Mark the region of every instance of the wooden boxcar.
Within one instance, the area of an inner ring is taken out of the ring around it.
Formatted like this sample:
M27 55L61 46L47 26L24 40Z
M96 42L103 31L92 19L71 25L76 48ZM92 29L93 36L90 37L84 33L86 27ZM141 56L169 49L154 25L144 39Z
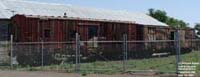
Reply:
M74 41L75 39L75 33L79 33L80 35L80 39L83 41L87 41L93 38L94 37L98 37L98 40L121 41L123 40L123 34L127 34L128 36L128 40L130 41L143 40L141 41L162 40L174 40L174 37L175 29L165 26L144 25L133 23L118 21L107 21L88 19L75 18L65 17L35 16L29 15L17 15L13 17L12 18L12 24L13 22L12 32L14 35L14 41L19 42L42 42L40 41L49 42L57 42ZM192 39L195 37L194 34L195 33L193 29L182 29L181 31L180 29L181 39L184 40Z
M88 19L73 18L57 17L41 16L21 15L17 15L13 17L12 16L13 28L12 33L15 34L15 41L18 42L39 42L42 40L45 42L56 42L71 41L75 40L75 33L77 32L80 34L81 40L85 41L90 39L94 36L96 36L103 40L123 40L122 35L126 33L128 36L128 40L172 40L173 38L172 34L174 34L175 30L175 29L168 27L164 26L144 25L137 24L133 23L118 21L104 21ZM191 39L195 37L194 34L194 30L192 29L185 29L180 32L182 37L180 38L185 39Z
M93 39L93 37L98 37L98 40L111 41L122 41L123 39L123 34L127 34L128 36L128 40L131 41L141 41L168 40L174 40L174 37L175 29L166 26L144 25L134 23L119 21L107 21L90 19L86 19L67 17L63 17L43 16L23 15L15 15L12 19L13 26L12 28L12 32L14 35L14 41L17 42L42 42L40 41L47 42L58 42L75 41L75 34L78 33L80 34L80 40L83 41L87 41ZM137 50L138 48L142 49L146 49L151 48L152 50L157 49L161 49L165 48L170 47L170 46L174 48L174 42L170 43L155 43L153 44L148 42L146 43L142 42L144 43L131 43L128 45L130 50L140 51L139 50ZM192 29L184 29L180 30L181 38L183 40L188 40L193 39L194 35L194 30ZM183 47L188 48L192 45L188 43L183 45ZM118 50L122 49L122 45L121 45L114 48L110 48ZM62 48L62 45L58 44L58 45L54 47L61 48Z
M17 15L12 18L13 26L12 30L15 37L15 41L18 42L39 42L42 40L41 39L45 42L56 42L71 41L75 40L75 33L77 32L80 34L81 40L85 41L90 39L94 36L96 36L103 40L121 40L123 39L122 36L125 32L126 33L128 34L128 39L131 40L138 40L143 39L143 28L142 30L143 26L142 25L138 25L126 22L121 22L113 21L107 22L109 21L102 21L85 19L73 18L54 17L40 16L39 16L18 15Z

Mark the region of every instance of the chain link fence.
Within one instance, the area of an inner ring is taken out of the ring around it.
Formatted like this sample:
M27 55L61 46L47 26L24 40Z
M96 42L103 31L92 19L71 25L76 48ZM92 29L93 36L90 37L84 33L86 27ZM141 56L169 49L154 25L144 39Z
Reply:
M136 74L142 74L153 75L165 73L171 73L175 74L177 71L176 66L178 62L183 61L192 61L199 62L200 46L200 40L194 40L196 39L188 40L178 40L180 39L172 40L163 40L141 41L130 41L127 39L127 35L123 35L123 40L117 41L98 41L94 39L89 41L81 41L79 36L77 33L75 41L61 42L16 42L0 43L1 48L0 49L0 66L6 65L10 64L11 70L34 71L50 71L70 73L78 73L75 75L93 77L103 75L113 75L121 74L126 75L131 77ZM187 59L190 57L195 57L193 58ZM195 55L192 54L194 51Z
M5 66L9 64L10 64L9 55L9 50L10 52L9 48L10 50L9 46L10 47L8 43L9 42L0 42L0 66Z

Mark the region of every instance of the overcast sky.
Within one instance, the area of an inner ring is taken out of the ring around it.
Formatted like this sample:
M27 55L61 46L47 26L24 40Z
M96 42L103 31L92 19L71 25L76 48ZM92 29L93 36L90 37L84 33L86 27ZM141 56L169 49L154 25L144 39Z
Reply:
M190 26L193 27L195 23L200 23L200 0L33 0L31 1L47 2L54 3L71 4L77 6L89 7L100 8L115 10L126 10L132 12L142 12L147 13L147 11L149 8L153 8L157 9L164 10L168 13L169 16L177 18L185 21L186 22L190 23Z

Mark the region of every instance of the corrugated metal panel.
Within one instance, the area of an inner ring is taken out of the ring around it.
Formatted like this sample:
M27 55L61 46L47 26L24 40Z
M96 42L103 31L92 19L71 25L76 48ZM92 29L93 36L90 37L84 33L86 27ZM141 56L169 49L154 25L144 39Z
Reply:
M12 13L5 9L8 9L16 11L17 14L36 15L49 16L63 16L65 12L67 12L67 16L70 17L88 18L94 19L98 19L106 21L113 21L111 20L118 21L128 21L132 23L140 24L145 25L163 26L167 26L166 24L162 23L151 17L145 14L141 13L133 13L125 11L116 11L101 9L88 8L84 7L79 7L70 5L52 4L46 3L42 3L27 1L9 0L0 0L0 18L7 18L9 19L12 15Z

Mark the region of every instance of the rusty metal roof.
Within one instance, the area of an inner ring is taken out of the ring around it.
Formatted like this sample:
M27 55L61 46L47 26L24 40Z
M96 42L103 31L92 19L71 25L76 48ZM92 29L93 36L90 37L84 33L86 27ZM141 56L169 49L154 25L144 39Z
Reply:
M0 19L10 19L13 15L18 14L32 15L51 16L64 16L64 13L67 13L67 16L70 17L88 19L96 19L106 21L117 21L134 23L143 25L162 26L169 26L164 23L160 22L157 20L149 16L144 13L140 13L123 11L118 11L103 9L92 8L75 6L69 5L60 4L46 3L35 2L31 1L15 0L0 0Z

